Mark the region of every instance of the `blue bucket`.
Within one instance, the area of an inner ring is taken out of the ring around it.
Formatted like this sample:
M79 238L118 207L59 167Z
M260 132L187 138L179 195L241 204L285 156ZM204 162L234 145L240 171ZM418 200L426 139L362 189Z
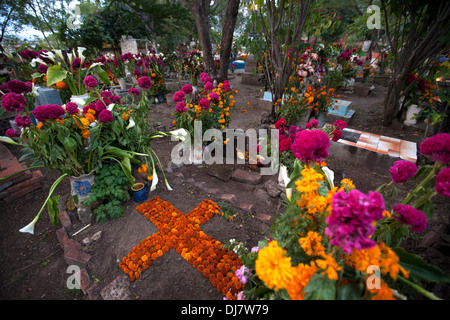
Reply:
M149 187L147 182L145 183L138 183L134 184L132 188L131 188L133 192L133 198L135 202L141 202L146 200L148 195Z

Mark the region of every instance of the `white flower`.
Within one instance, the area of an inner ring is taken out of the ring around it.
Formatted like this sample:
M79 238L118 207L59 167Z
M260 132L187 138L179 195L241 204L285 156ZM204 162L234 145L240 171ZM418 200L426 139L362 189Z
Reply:
M38 58L34 58L30 63L31 66L34 67L36 66L36 63L47 65L42 59Z
M55 61L55 56L52 52L48 51L49 52L41 53L41 55L42 57L47 58L53 61Z
M53 51L62 59L63 61L64 59L64 57L62 53L62 50L57 49Z
M327 167L326 166L322 168L326 176L331 188L335 187L334 186L334 172Z
M33 220L33 221L26 226L19 230L19 231L23 233L27 233L34 234L34 227L39 218L39 213Z
M127 130L135 126L135 122L131 116L130 119L128 126L126 127L126 131Z
M169 132L172 136L172 139L178 139L182 141L184 141L186 140L186 136L190 133L186 130L187 129L182 128Z
M79 47L77 48L78 50L78 57L81 58L81 64L83 63L85 58L83 54L83 52L87 49L83 47Z
M112 103L107 106L107 110L112 111L115 105L116 104Z

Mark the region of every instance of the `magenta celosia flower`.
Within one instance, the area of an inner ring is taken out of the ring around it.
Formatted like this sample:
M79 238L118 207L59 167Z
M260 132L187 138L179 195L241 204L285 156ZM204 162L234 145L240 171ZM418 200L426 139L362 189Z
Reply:
M426 229L427 223L427 219L425 214L421 211L409 205L399 204L393 207L394 216L393 214L394 219L399 220L401 223L410 225L411 231L417 232L421 232Z
M107 98L111 98L113 96L112 92L111 92L107 90L103 91L102 91L100 95L102 97Z
M289 129L288 133L290 137L295 137L296 133L300 130L294 125L291 125L289 128Z
M72 102L68 102L65 107L66 107L66 110L69 115L74 115L78 113L79 111L78 106L77 104Z
M318 120L316 119L312 119L312 120L305 125L305 126L307 129L311 129L317 127L318 125Z
M402 183L408 181L417 171L417 166L413 163L408 161L402 160L396 162L390 167L389 171L392 177L392 181L396 183Z
M128 95L129 94L133 97L135 98L140 96L140 91L138 89L134 88L130 88L128 91Z
M206 98L201 98L199 102L199 106L203 109L207 109L209 108L209 104L210 104L208 99Z
M15 119L15 125L19 127L26 127L30 126L32 122L29 116L25 116L18 115Z
M15 137L19 137L21 135L20 131L18 131L12 128L10 128L6 130L6 135L11 138Z
M65 113L65 109L58 105L43 105L35 108L32 113L33 115L38 121L43 122L48 120L52 120L57 119L64 115Z
M442 195L448 197L450 197L450 168L446 168L442 169L439 173L436 178L436 183L435 190Z
M98 85L97 81L94 77L90 76L86 76L84 80L84 84L85 82L86 87L91 88L96 87Z
M204 86L204 91L210 91L214 89L214 86L212 82L206 82L206 84Z
M337 120L332 124L340 130L344 130L342 129L347 128L347 123L345 121L341 120Z
M341 138L342 134L341 130L337 130L339 129L335 130L332 132L333 138L332 136L332 141L336 142L337 141Z
M220 97L217 93L214 92L210 92L208 96L210 97L212 101L216 102L219 101Z
M203 82L201 83L205 83L203 80L208 77L208 74L206 72L202 72L199 77L199 79Z
M222 87L222 90L225 92L229 91L231 88L230 84L229 84L228 80L224 80Z
M371 222L381 219L385 208L384 198L377 192L370 191L367 195L355 189L347 193L343 190L334 194L332 200L332 207L331 214L327 219L328 226L325 229L325 233L330 239L330 243L335 246L340 246L345 253L350 254L353 249L359 250L372 247L377 243L369 238L374 234L375 228Z
M117 104L121 102L121 97L116 95L111 97L112 102ZM125 104L125 102L122 103Z
M106 109L104 109L99 113L98 120L101 123L108 123L113 121L113 117L112 112Z
M95 108L94 108L96 111L98 115L102 110L106 109L106 107L112 102L107 98L102 98L104 99L99 99L95 104Z
M291 150L292 140L290 137L285 137L284 135L280 135L279 138L279 146L280 152L283 152Z
M420 152L425 155L430 157L431 160L436 161L441 161L444 165L450 162L450 134L446 133L441 133L426 139L420 146Z
M1 106L7 111L11 111L16 110L17 113L25 109L27 103L25 97L21 94L17 94L13 92L11 92L6 94L2 97Z
M25 60L32 59L38 57L38 52L33 51L29 49L25 49L27 50L20 51L19 53L21 57Z
M185 99L185 95L183 91L178 91L174 93L173 97L173 101L175 102L184 101Z
M9 82L8 80L7 86L10 91L10 92L17 93L17 94L30 92L30 86L26 84L26 83L19 80L10 80Z
M43 64L40 64L38 67L38 69L40 72L45 74L47 72L48 68L49 67Z
M187 84L183 86L182 90L185 94L189 94L193 92L193 88L192 85L188 84Z
M286 120L283 118L279 119L275 124L275 128L278 129L279 129L285 126L286 124Z
M79 68L81 65L81 58L74 58L72 62L72 68L75 69Z
M141 88L145 90L149 89L152 85L152 83L149 77L145 76L143 76L138 79L138 86Z
M183 113L187 111L186 104L184 101L178 101L176 107L176 111L179 113Z
M320 130L305 130L297 133L291 147L295 157L303 162L307 163L311 161L315 162L317 161L321 162L323 158L327 158L329 154L330 140L327 134Z

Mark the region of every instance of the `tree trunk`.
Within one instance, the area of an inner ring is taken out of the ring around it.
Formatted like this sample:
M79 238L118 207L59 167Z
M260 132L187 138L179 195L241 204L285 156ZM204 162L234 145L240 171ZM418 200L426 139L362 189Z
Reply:
M221 44L220 63L218 82L222 82L228 78L228 67L232 44L233 40L233 36L237 18L240 0L230 0L227 8L222 34Z
M193 15L195 20L200 43L203 53L203 55L206 71L211 77L217 77L217 71L214 60L212 52L212 47L209 32L210 28L209 17L210 0L192 0L190 3L185 0L180 0L180 3L188 9Z

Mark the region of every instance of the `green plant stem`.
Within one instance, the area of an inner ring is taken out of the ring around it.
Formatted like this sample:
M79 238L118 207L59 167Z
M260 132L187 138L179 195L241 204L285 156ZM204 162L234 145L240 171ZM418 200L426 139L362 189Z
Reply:
M413 288L418 292L425 296L427 298L431 300L443 300L432 293L426 290L422 287L410 281L399 275L397 275L398 279L402 280L404 282L409 285Z
M409 193L403 201L402 204L409 204L413 199L415 195L423 189L426 189L427 184L435 177L437 172L439 171L440 165L437 161L433 168L426 178L422 180L420 184L412 191Z
M0 178L0 182L6 180L11 177L22 172L29 170L33 170L33 169L45 167L44 165L39 165L37 166L29 167L21 170L10 175L6 177L2 178Z

